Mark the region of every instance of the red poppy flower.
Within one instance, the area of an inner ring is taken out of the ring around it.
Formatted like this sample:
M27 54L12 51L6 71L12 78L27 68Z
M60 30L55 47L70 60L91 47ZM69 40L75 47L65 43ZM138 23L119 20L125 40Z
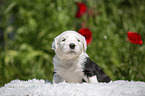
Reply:
M77 14L76 12L76 17L79 18L86 12L87 8L85 4L83 3L77 3L78 9Z
M78 32L85 37L87 44L87 45L91 43L92 39L92 32L87 28L83 28L78 31Z
M129 31L128 31L127 35L128 33L128 38L131 43L136 44L142 44L143 42L141 39L141 35L137 33Z

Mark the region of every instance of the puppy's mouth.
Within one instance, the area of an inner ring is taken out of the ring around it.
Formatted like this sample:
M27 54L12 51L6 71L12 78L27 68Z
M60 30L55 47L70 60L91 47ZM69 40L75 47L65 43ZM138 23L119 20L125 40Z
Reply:
M70 50L69 53L72 54L76 54L75 50Z

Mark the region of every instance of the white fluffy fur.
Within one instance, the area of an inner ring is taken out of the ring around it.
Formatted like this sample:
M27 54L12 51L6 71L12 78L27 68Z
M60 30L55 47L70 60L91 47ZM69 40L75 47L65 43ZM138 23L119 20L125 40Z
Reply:
M83 69L83 62L87 61L86 60L86 56L87 58L88 56L86 53L87 46L86 45L86 41L84 37L78 33L74 31L65 31L54 39L54 41L52 45L52 49L54 49L56 54L54 58L53 59L54 68L54 72L56 72L53 76L53 83L65 82L80 83L82 82L82 78L83 79L88 82L95 82L97 81L92 79L96 78L95 79L97 78L95 77L91 79L93 80L87 80L87 77L84 76ZM76 45L74 49L72 49L68 46L72 43L74 43Z

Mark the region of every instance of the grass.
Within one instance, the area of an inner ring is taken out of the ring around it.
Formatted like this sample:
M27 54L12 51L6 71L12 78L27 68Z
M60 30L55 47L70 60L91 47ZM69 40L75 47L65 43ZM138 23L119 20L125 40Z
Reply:
M145 81L145 54L145 47L144 43L141 45L133 44L127 41L127 31L131 31L139 33L142 37L143 42L145 42L144 35L145 37L145 17L145 2L142 0L138 1L130 0L116 0L112 1L108 0L89 0L85 2L89 10L91 10L92 14L85 13L81 18L76 18L75 16L77 9L77 7L74 0L67 1L67 0L54 0L45 1L37 0L33 1L25 0L22 1L18 0L9 0L4 2L0 6L2 13L0 13L0 29L4 34L0 40L1 45L0 52L0 84L1 86L15 79L19 79L24 80L35 78L48 80L52 80L53 67L52 60L55 53L51 48L51 45L55 37L64 31L69 30L74 30L78 31L82 26L82 22L88 28L92 31L93 37L92 43L88 45L87 52L90 58L94 61L114 80L134 80Z

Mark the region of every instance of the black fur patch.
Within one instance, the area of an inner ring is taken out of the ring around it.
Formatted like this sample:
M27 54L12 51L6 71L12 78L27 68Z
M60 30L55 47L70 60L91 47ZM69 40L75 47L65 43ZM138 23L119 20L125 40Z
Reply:
M83 78L82 81L82 82L86 82Z
M57 72L53 72L53 76L55 73Z
M83 70L84 74L88 77L91 77L95 75L97 76L98 82L110 82L110 80L111 80L109 76L107 76L99 66L88 58L87 59L84 65L85 65L84 72Z

